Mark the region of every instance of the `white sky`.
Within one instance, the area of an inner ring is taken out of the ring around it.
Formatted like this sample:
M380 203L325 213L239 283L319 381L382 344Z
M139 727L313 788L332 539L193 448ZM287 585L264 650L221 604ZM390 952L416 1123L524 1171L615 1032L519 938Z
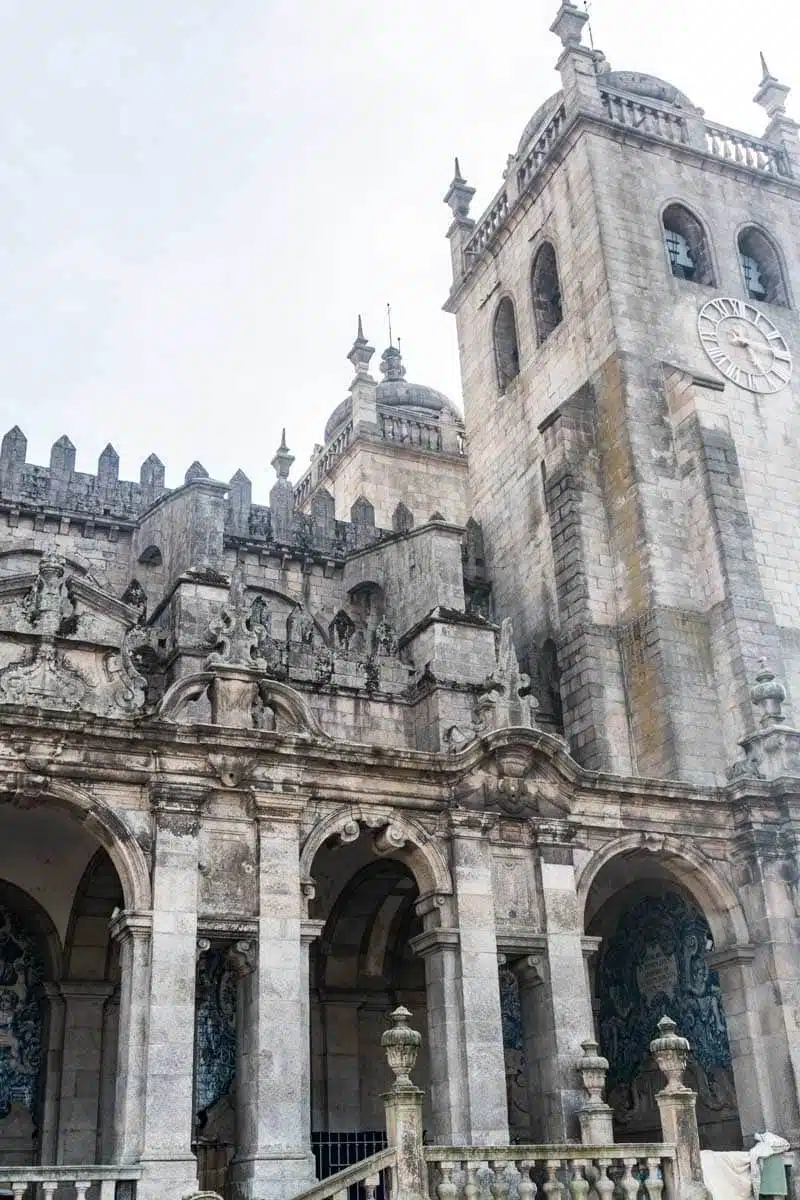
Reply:
M109 439L121 455L121 476L137 479L141 461L154 450L166 464L168 485L175 486L196 457L217 478L228 479L239 466L254 480L254 498L263 503L274 476L269 466L284 423L298 478L333 406L344 396L352 373L346 359L360 310L377 358L386 344L385 303L390 300L409 376L461 400L454 319L440 311L449 287L448 212L441 202L456 154L476 194L475 216L499 185L505 160L532 111L559 83L554 67L560 45L549 31L556 0L253 0L0 0L0 198L3 376L0 391L0 432L18 422L29 438L29 460L47 464L50 444L65 431L77 447L77 469L94 471L98 454ZM773 74L800 89L798 0L743 5L742 0L593 0L594 39L614 67L658 74L684 90L712 118L760 135L767 119L752 103L763 48Z

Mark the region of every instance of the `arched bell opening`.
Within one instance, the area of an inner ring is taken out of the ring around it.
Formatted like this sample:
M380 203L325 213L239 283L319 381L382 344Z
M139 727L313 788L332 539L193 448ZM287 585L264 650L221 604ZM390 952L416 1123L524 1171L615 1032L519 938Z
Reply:
M403 853L377 856L371 835L363 831L351 842L323 845L314 858L313 874L318 894L310 906L310 916L325 923L321 935L311 947L310 968L311 1006L311 1112L312 1142L321 1179L385 1146L385 1117L382 1096L391 1080L380 1040L391 1011L401 1003L411 1010L415 1028L427 1028L425 964L413 951L410 940L424 931L414 908L421 893L409 863L402 861ZM428 1090L428 1068L424 1042L414 1073L415 1084Z
M119 963L109 932L111 915L124 904L123 886L108 853L67 810L50 805L43 796L42 802L23 808L0 803L0 1163L30 1166L41 1162L90 1163L110 1161L113 1151L119 1015Z
M656 1095L665 1083L648 1050L659 1020L666 1012L692 1046L686 1082L698 1093L697 1114L702 1148L716 1149L740 1148L742 1143L730 1035L720 977L713 966L714 934L726 928L730 914L708 908L711 893L692 883L690 872L678 872L653 855L635 852L614 857L597 872L586 900L586 934L601 939L599 952L589 964L597 1038L610 1064L606 1097L614 1112L615 1138L620 1141L660 1141L661 1134Z

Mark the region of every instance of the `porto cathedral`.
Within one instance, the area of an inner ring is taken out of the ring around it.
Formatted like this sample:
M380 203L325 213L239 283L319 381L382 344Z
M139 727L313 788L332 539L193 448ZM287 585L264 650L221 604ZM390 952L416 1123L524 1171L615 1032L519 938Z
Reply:
M268 504L257 503L242 471L222 482L196 461L173 490L155 454L126 482L110 444L92 475L75 469L75 446L61 436L44 467L28 462L21 428L5 433L0 454L0 1192L36 1196L178 1200L204 1190L229 1200L291 1200L325 1176L385 1145L383 1032L390 1010L405 1004L424 1037L414 1079L423 1091L426 1142L457 1147L576 1142L581 1044L595 1040L609 1063L606 1093L618 1142L657 1142L660 1077L647 1048L664 1013L689 1040L701 1146L743 1149L766 1127L800 1148L800 570L800 269L800 136L785 107L788 91L762 60L754 136L715 122L670 82L613 66L586 39L586 13L565 0L551 25L560 86L531 116L482 216L458 162L446 193L453 284L444 306L456 319L464 405L409 379L398 347L376 354L359 322L342 388L306 473L293 472L290 429L275 452Z

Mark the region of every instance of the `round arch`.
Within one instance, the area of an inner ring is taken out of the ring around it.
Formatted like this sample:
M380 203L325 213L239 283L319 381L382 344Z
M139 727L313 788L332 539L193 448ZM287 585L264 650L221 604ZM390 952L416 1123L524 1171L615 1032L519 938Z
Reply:
M415 879L421 898L431 895L451 896L453 892L452 876L444 854L424 828L411 818L397 814L391 810L355 805L338 809L318 823L307 837L301 850L300 863L301 880L308 881L313 880L313 864L319 850L332 838L339 837L345 842L357 840L364 827L376 831L373 847L378 855L390 855L408 867Z
M149 867L143 851L132 831L122 818L101 798L89 794L72 784L55 780L43 780L39 778L27 780L25 789L27 795L35 804L45 799L82 825L85 831L106 850L119 876L126 909L136 911L149 911L152 906Z
M61 977L62 953L61 941L55 926L50 916L41 904L27 891L0 877L0 907L5 907L13 911L26 925L35 938L37 947L40 952L47 980L55 982Z
M678 845L668 838L648 841L646 834L632 833L614 840L600 849L584 864L577 881L578 902L585 917L592 887L603 869L619 859L637 854L650 856L691 894L706 916L717 950L749 943L749 932L745 916L734 890L713 868L705 856L685 844Z

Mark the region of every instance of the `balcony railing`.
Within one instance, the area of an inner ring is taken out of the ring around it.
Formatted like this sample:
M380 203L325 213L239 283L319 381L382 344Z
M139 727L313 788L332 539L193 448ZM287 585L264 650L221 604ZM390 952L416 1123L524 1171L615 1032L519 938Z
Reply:
M705 129L708 152L712 155L767 174L782 176L788 176L789 172L784 153L777 147L760 139L753 138L724 126L706 122Z
M136 1181L141 1177L141 1169L133 1167L88 1165L20 1167L0 1166L0 1195L9 1194L16 1200L33 1200L34 1195L42 1200L136 1200Z
M638 1197L643 1187L647 1200L665 1200L672 1190L665 1192L665 1181L671 1179L674 1148L662 1145L614 1145L608 1146L517 1146L497 1148L476 1148L424 1147L424 1159L433 1167L429 1193L438 1200L469 1200L473 1196L517 1197L521 1200L530 1200L541 1194L552 1200L564 1200L577 1196L598 1200L613 1196Z
M617 92L602 89L600 93L602 103L608 117L613 123L679 144L686 144L689 140L687 123L684 115L673 110Z

